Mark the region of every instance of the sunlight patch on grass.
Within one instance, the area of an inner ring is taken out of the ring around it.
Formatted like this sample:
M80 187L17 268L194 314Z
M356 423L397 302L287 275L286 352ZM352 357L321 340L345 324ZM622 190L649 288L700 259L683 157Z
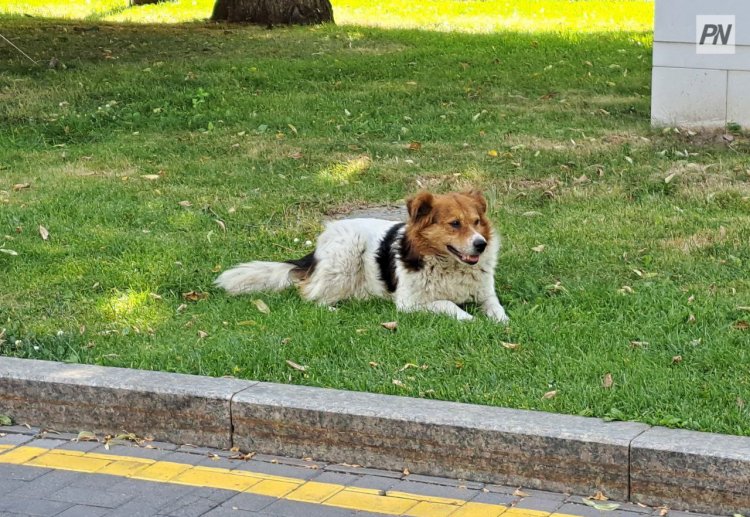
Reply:
M146 291L122 291L116 290L109 296L101 300L98 304L98 310L104 319L119 326L132 326L145 329L165 319L150 293Z
M344 185L356 179L356 177L368 170L372 163L371 159L367 156L361 156L356 158L350 159L344 162L331 165L320 170L318 174L319 178L329 183Z

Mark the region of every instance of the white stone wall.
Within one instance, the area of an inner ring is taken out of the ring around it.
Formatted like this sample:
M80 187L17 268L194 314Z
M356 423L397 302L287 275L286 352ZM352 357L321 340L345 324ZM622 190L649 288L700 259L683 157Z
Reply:
M746 128L750 127L750 0L656 0L653 58L651 120L654 126L695 126L710 127L723 126L730 122L737 123ZM734 54L698 54L696 42L696 15L735 15L735 24L733 28L735 41Z

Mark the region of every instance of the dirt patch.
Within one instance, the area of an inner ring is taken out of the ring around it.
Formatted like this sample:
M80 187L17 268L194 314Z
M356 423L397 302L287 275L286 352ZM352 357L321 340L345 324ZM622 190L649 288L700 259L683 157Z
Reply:
M666 248L676 249L686 254L705 249L711 246L725 242L727 239L727 230L721 225L718 230L702 230L691 235L670 238L662 240L662 245Z
M326 220L332 220L362 218L373 218L397 221L405 221L407 217L406 206L401 204L391 204L387 205L341 205L326 212Z

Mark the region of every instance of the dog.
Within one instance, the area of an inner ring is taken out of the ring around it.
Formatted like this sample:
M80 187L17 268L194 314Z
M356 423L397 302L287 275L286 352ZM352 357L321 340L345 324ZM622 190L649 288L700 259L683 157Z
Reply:
M501 242L486 216L487 201L479 190L438 195L422 191L407 201L408 220L404 223L371 218L347 219L329 223L318 239L313 252L299 259L282 262L255 261L238 265L224 272L216 279L215 284L233 295L261 291L279 291L297 284L303 298L329 306L348 298L363 299L373 297L392 299L400 312L427 311L451 316L459 320L470 320L474 317L459 306L474 301L492 321L507 323L509 319L495 292L494 274Z

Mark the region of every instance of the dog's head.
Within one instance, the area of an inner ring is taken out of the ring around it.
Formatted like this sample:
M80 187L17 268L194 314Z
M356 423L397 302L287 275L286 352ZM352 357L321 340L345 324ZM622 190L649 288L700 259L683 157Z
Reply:
M441 195L434 195L428 192L422 192L407 200L409 219L407 227L407 235L415 252L421 255L442 255L451 256L461 263L474 265L478 263L492 236L491 225L486 217L487 203L481 192L477 191L460 192Z

